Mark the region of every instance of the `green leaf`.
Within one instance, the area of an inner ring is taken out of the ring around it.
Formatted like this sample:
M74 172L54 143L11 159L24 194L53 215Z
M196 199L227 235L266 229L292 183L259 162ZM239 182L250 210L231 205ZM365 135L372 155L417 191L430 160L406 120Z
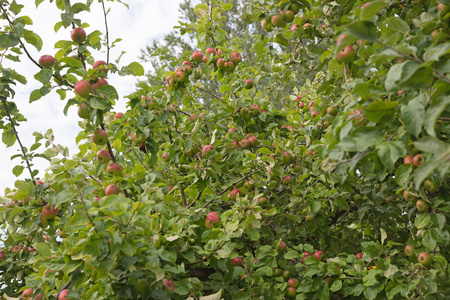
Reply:
M366 2L368 3L361 11L360 15L360 19L363 21L370 21L374 15L378 13L379 10L385 6L385 3L382 1L377 1L373 2Z
M17 177L21 175L24 169L24 166L18 165L16 165L13 169L13 171L12 171L15 176Z
M144 75L144 69L142 65L140 63L136 62L132 62L127 66L123 67L121 71L127 74L133 75L136 76L140 76Z
M378 156L380 159L382 163L387 169L392 170L394 169L394 166L398 159L404 157L406 154L406 148L402 142L394 141L387 141L389 142L384 142L376 146Z
M422 239L422 241L423 245L431 251L432 251L436 248L437 244L437 243L433 238L430 230L426 230Z
M101 87L100 91L105 94L108 98L116 100L120 97L119 96L115 88L111 85L105 85Z
M36 80L37 80L44 84L48 83L52 77L52 73L53 73L51 69L44 69L46 68L42 69L34 76Z
M425 95L421 94L411 100L405 105L401 105L401 112L403 121L406 128L409 133L417 137L418 137L421 131L422 131L422 127L424 123L425 114L424 101L424 96Z
M397 170L395 176L395 180L398 185L403 186L409 180L412 170L412 166L408 164L402 164Z
M330 289L332 292L336 292L340 290L342 287L342 282L341 280L338 280L334 281L330 288Z
M203 18L208 15L209 7L207 4L198 4L194 7L194 11L195 13L199 18Z
M37 243L36 245L36 249L39 254L40 255L46 257L50 257L52 254L50 247L45 243Z
M31 44L32 45L39 51L41 51L43 44L43 42L39 35L31 31L24 29L23 34L23 36L27 43Z
M31 103L35 101L40 99L42 96L40 89L35 89L37 90L33 90L30 95L29 102Z
M419 229L423 228L429 224L430 222L430 217L427 213L423 213L417 217L416 218L414 224L415 222L415 227Z
M275 42L283 46L288 47L289 45L289 43L287 39L281 34L277 34L274 40L274 42Z
M422 152L429 153L441 154L447 151L449 151L450 147L450 145L446 143L435 137L430 136L426 136L414 143L414 144L416 148L417 149Z
M294 250L290 250L284 254L284 258L287 259L291 259L298 258L300 256L298 252Z
M407 34L409 33L410 29L409 25L402 19L398 17L390 17L387 21L387 25L389 30L398 32L406 35Z
M440 57L441 57L449 53L450 53L450 42L446 42L448 43L442 43L435 46L427 50L423 56L424 60L427 61L439 61Z
M222 298L222 294L223 292L221 288L219 291L213 294L207 296L203 296L198 299L200 300L220 300Z
M71 201L77 194L75 191L71 190L63 190L57 194L54 205L57 206L58 206L61 204Z
M3 130L2 137L2 142L7 146L5 147L10 147L14 145L16 141L16 136L13 130L11 129L6 128Z
M450 103L450 96L448 95L441 95L432 101L430 106L427 109L425 115L425 119L424 123L426 131L428 134L434 137L436 136L435 127L435 126L437 119L442 113Z
M131 257L135 254L137 250L137 246L135 242L130 238L129 237L125 237L122 242L121 249L124 254Z
M372 42L376 42L377 40L377 28L372 22L364 21L357 21L352 23L346 27L349 33L354 36L360 39L367 40Z
M384 136L378 127L358 127L352 132L351 136L356 143L356 149L361 152L372 146L376 145L382 141L384 137Z
M399 103L395 102L391 102L375 101L368 105L364 110L366 118L371 121L378 123L379 122L387 122L391 121L395 113L395 110Z
M273 269L270 267L262 267L258 268L255 272L255 275L264 276L270 276L268 277L272 276L273 272Z

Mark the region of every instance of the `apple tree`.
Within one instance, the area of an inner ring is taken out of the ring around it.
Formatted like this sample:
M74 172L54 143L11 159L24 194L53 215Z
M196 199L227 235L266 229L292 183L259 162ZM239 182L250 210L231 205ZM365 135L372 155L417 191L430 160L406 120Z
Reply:
M78 110L80 133L75 137L80 151L72 156L51 132L34 134L36 143L28 147L22 144L15 128L24 119L14 102L14 85L26 83L26 77L9 68L2 68L2 141L8 146L18 145L23 163L13 169L15 175L28 171L30 177L5 190L0 213L4 231L0 263L1 290L4 296L28 299L388 299L445 299L450 293L449 275L450 211L449 175L450 160L450 84L449 0L424 0L401 2L394 0L279 1L254 0L240 11L251 36L230 35L224 28L233 28L232 19L226 17L234 2L215 0L194 6L195 19L180 23L179 34L195 37L195 47L169 57L165 46L153 47L152 59L162 60L148 82L140 81L128 99L126 112L113 111L119 96L107 76L143 75L145 71L137 61L120 68L109 56L108 33L90 29L77 15L92 6L106 3L55 1L62 14L55 17L55 29L67 31L67 39L57 42L54 55L35 58L28 55L27 47L41 48L42 42L29 17L21 15L21 3L2 3L2 19L7 22L0 35L5 60L31 59L36 65L35 77L43 86L30 94L30 101L37 101L56 91L66 103L65 114ZM32 164L35 156L49 159L49 169L39 177ZM105 49L106 57L93 57L92 50Z

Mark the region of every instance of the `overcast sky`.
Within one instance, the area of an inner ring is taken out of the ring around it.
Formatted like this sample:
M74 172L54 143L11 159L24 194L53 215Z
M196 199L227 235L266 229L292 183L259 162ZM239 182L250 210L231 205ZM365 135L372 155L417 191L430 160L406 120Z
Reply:
M105 1L106 8L111 8L108 18L110 41L120 38L124 39L110 52L110 61L114 62L123 50L127 52L121 59L120 65L126 65L133 61L137 61L141 51L154 40L160 39L177 25L180 15L178 8L182 0L155 1L151 0L124 0L130 5L129 9L120 3ZM80 130L78 123L79 119L75 107L71 107L68 112L68 116L64 116L63 111L66 102L72 95L61 101L58 95L53 91L39 100L29 104L29 98L30 92L42 86L32 76L40 70L23 54L21 63L4 62L3 66L13 68L27 77L28 84L15 86L16 95L14 100L19 107L20 112L29 120L18 127L19 136L25 147L29 148L34 142L33 131L44 133L52 127L56 143L69 147L71 155L77 153L78 149L75 143L75 138ZM36 10L33 0L17 0L19 4L27 3L21 14L29 16L33 21L32 30L39 34L45 44L39 53L33 46L26 46L36 61L44 54L54 55L54 42L63 39L70 39L70 28L61 28L56 34L53 28L61 13L55 7L54 3L43 2ZM21 162L19 158L10 161L11 156L18 153L19 147L17 143L8 149L0 142L0 194L4 196L5 187L13 187L17 178L12 173L13 167ZM123 97L135 91L136 78L111 75L107 80L118 90L120 98L114 111L125 111L126 102ZM91 26L85 29L87 33L96 30L105 31L104 22L101 5L95 0L89 13L81 13L76 16ZM41 171L37 177L44 176L44 170L49 166L49 162L40 158L35 158L34 165ZM95 53L96 60L106 60L106 53ZM19 178L29 178L29 173L25 170ZM150 66L141 62L147 71ZM44 151L43 145L38 151Z

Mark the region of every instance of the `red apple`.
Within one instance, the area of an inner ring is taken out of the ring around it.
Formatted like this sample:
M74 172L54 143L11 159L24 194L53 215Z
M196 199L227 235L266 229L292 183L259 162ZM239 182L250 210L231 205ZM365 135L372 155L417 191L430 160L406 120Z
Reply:
M22 299L28 299L32 300L31 299L33 293L33 289L29 288L25 289L22 293Z
M319 112L318 112L314 110L312 110L311 115L312 119L313 118L317 116L319 116Z
M172 280L169 280L166 278L163 279L163 284L167 289L168 290L170 295L172 295L174 291L174 284Z
M240 63L242 59L242 57L240 53L238 52L234 52L233 54L232 52L231 58L232 62L236 64Z
M258 104L252 104L251 107L251 111L254 113L259 113L259 109L260 109Z
M89 81L90 80L81 80L76 83L74 88L76 93L83 98L89 98L91 94L95 93L93 87Z
M240 146L245 149L250 147L251 144L249 140L248 139L244 139L240 141Z
M111 156L109 152L106 150L99 150L96 156L100 163L106 163L110 161L111 160Z
M297 295L296 288L292 287L291 288L290 286L286 288L286 296L291 299L294 299L296 296Z
M318 261L320 261L322 256L324 253L321 251L317 251L312 255L317 258Z
M336 59L340 62L348 62L353 61L355 52L352 46L353 45L349 45L336 54Z
M116 185L112 184L110 185L105 189L105 193L107 196L110 195L116 195L120 193L120 189Z
M132 136L132 139L134 143L139 144L143 143L146 139L145 135L142 132L139 136L135 131Z
M229 194L229 197L230 199L234 200L236 199L238 194L240 195L243 193L238 189L237 188L233 189Z
M416 203L416 207L419 212L423 212L428 211L429 207L429 204L423 200L422 199L418 199Z
M274 27L276 27L280 28L285 26L286 24L285 20L283 15L279 14L281 15L275 15L271 17L271 22Z
M107 168L107 172L114 176L117 176L121 174L122 170L122 168L118 165L114 163L110 163Z
M55 206L56 205L52 205L50 208L49 204L47 204L43 207L42 212L43 217L47 220L52 219L53 219L57 216L58 210Z
M282 155L282 162L283 164L287 164L291 163L292 159L292 155L288 152L284 152Z
M245 85L244 87L245 89L249 89L253 88L254 84L252 79L246 79L245 81Z
M50 68L55 64L55 60L53 56L49 55L44 55L40 57L38 62L41 67L46 68Z
M230 72L233 70L234 70L235 66L234 62L230 60L231 61L228 61L224 63L224 67L225 71Z
M218 216L219 213L214 211L209 213L208 214L205 221L205 226L210 229L213 228L213 223L218 223L220 222L220 218Z
M358 253L355 255L357 259L362 259L363 255L363 253Z
M222 69L225 67L225 62L223 58L219 58L217 61L216 66L217 64L217 68Z
M108 63L102 60L98 60L100 61L95 61L95 63L94 63L92 68L94 69L98 69L99 71L106 72L108 71Z
M162 159L166 162L168 162L170 160L169 153L165 152L167 153L163 153L162 155Z
M93 133L92 137L91 137L93 142L97 145L104 145L106 144L108 140L108 136L106 132L100 128Z
M216 50L212 48L209 48L205 50L206 54L213 54L213 56L217 55L217 54Z
M292 278L288 280L287 285L290 287L297 288L299 284L298 280L294 278Z
M417 197L410 192L406 190L404 190L403 195L404 199L408 201L409 202L415 202L417 199Z
M73 42L77 43L81 43L85 41L87 36L85 30L81 28L74 28L71 32L71 38Z
M240 144L239 141L235 140L231 143L233 144L230 146L235 149L239 149L240 148Z
M93 85L94 88L99 89L103 86L106 85L108 85L108 83L105 79L101 78L99 78L97 82L94 84Z
M69 291L68 289L64 289L64 291L63 289L59 295L58 300L69 300L69 297L67 297Z
M414 251L414 246L406 245L404 251L406 256L410 256L413 255Z
M195 62L197 62L197 63L202 61L204 55L203 54L200 50L197 50L193 53L192 57Z
M254 136L250 136L248 139L249 143L250 141L251 146L256 146L258 143L258 139Z
M423 160L422 154L418 154L414 156L413 159L413 164L416 166L418 166L422 164Z
M207 156L211 154L215 149L215 147L211 145L205 145L202 150L202 154L203 156Z
M287 184L291 183L292 177L293 176L287 175L282 178L282 182L285 184Z
M13 250L11 250L14 255L18 255L22 249L22 246L18 245L16 245L11 249Z
M119 112L115 114L115 119L113 120L122 119L123 117L123 113Z
M361 10L365 8L367 6L373 2L368 2L364 3L361 7Z
M426 266L430 265L431 261L431 257L429 253L425 252L421 252L418 256L418 262L425 266Z
M286 243L282 241L280 241L277 246L277 250L278 252L282 252L286 251L287 247Z
M408 155L409 156L405 156L404 160L404 164L408 164L413 165L413 160L412 156Z

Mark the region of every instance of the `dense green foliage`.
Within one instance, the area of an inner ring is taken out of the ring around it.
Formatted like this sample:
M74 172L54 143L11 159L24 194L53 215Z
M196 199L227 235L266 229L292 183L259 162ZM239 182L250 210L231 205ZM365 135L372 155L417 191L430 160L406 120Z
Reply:
M55 15L56 29L68 31L67 40L56 43L55 64L40 68L35 77L43 87L30 93L30 101L36 101L54 89L69 106L80 106L81 130L76 138L80 151L71 157L65 148L54 144L51 131L44 135L35 132L36 143L28 149L19 144L22 159L29 163L38 155L51 161L46 175L38 181L30 166L30 180L19 181L1 197L0 220L6 232L0 263L0 289L4 295L19 297L23 290L33 288L34 297L51 300L67 288L70 299L86 299L446 299L450 293L450 225L450 183L448 179L450 163L450 84L449 0L375 1L254 0L244 6L241 2L216 0L196 5L178 27L181 36L195 38L196 44L183 42L183 37L174 36L147 49L146 59L153 59L155 68L146 82L139 82L137 91L128 97L128 110L121 116L112 111L119 96L112 85L91 88L110 73L142 76L145 71L137 61L121 68L107 61L108 69L96 68L90 49L110 48L103 33L86 28L87 40L73 42L68 29L84 24L76 15L91 5L102 5L98 3L71 4L67 1L54 1L62 13L60 22ZM9 24L0 31L3 59L27 59L23 53L30 44L40 50L42 42L32 30L32 20L20 14L21 5L2 2L2 18ZM12 69L2 68L1 116L2 140L8 146L16 145L17 137L14 126L25 120L14 104L14 86L26 79ZM292 20L281 16L280 11L296 10L296 5L301 11ZM171 45L185 45L192 48L169 52ZM222 53L204 55L209 47ZM15 175L25 171L22 165L13 169ZM56 215L46 210L55 205ZM109 139L101 141L102 129ZM246 85L250 78L255 86Z

